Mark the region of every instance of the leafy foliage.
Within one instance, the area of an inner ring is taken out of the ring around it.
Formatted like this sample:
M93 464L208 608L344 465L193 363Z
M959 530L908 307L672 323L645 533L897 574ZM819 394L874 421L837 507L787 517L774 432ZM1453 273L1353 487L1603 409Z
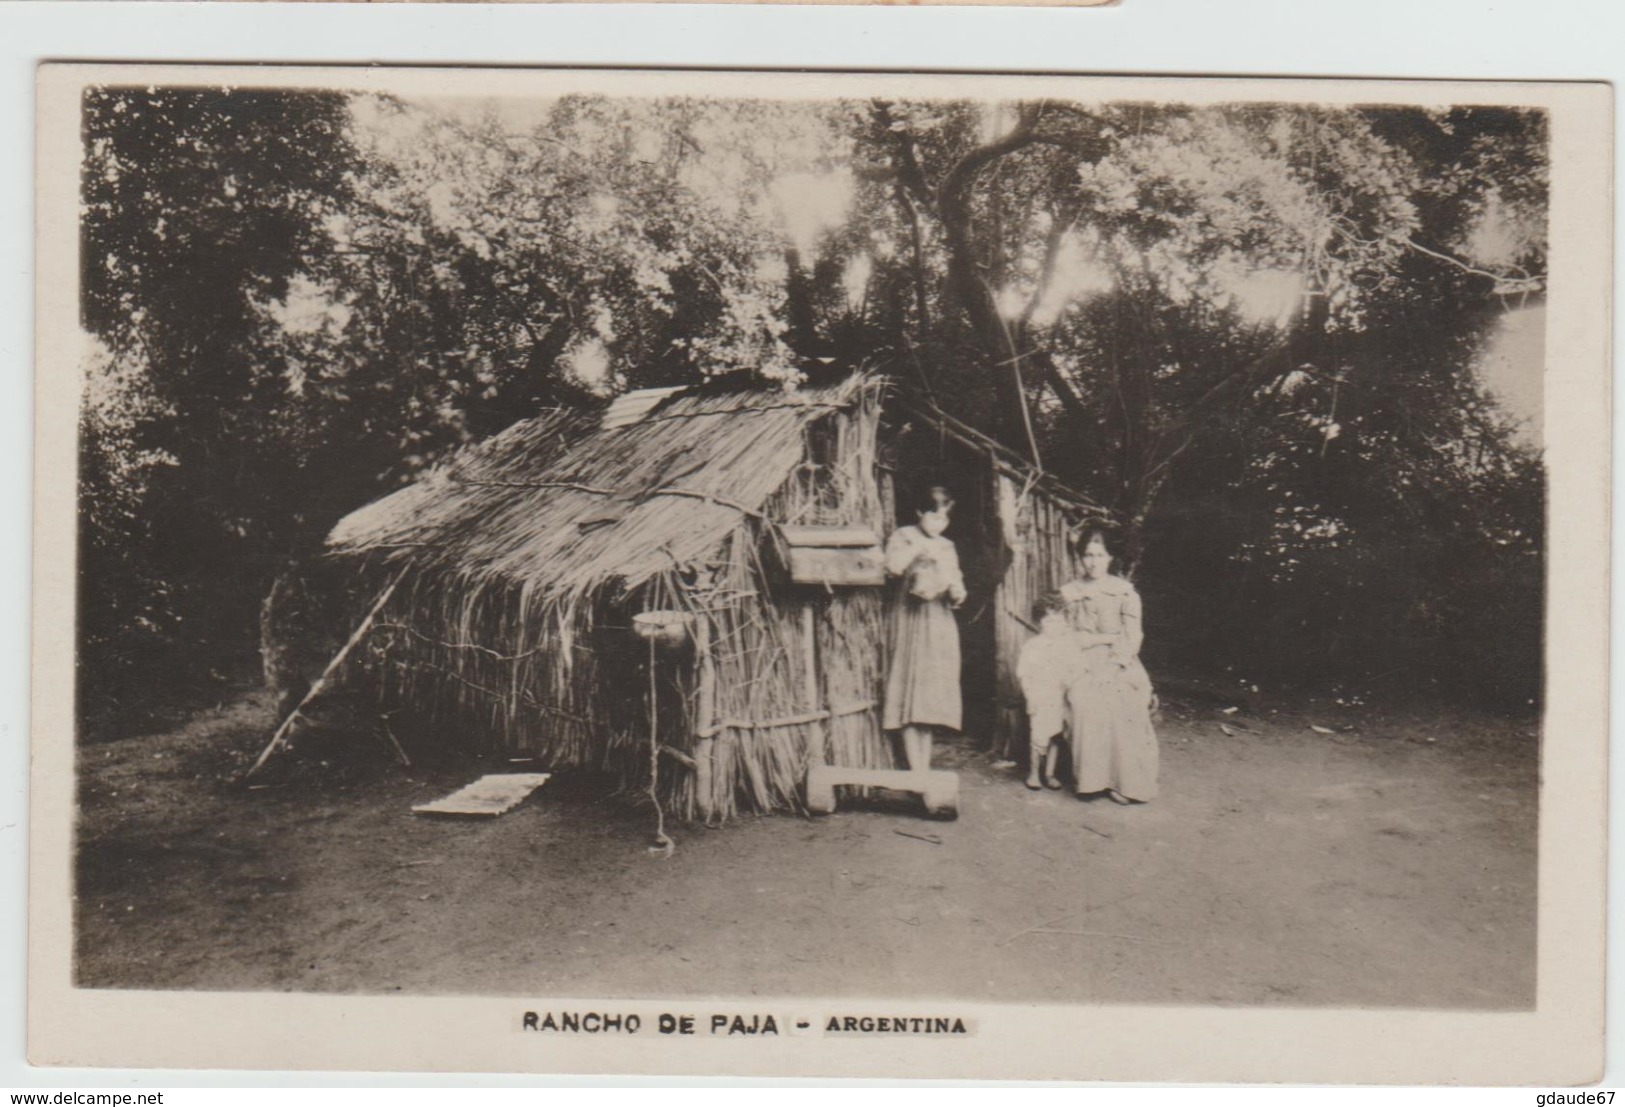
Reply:
M209 674L241 650L263 567L285 534L286 500L302 487L299 458L284 448L288 424L281 330L263 307L286 296L293 282L326 246L322 225L351 195L353 164L346 154L347 100L341 95L212 89L115 87L91 90L85 97L81 296L83 326L106 346L109 369L93 377L98 403L87 415L82 474L81 584L84 693L120 702L156 686L159 673Z
M1529 698L1538 686L1543 473L1484 394L1474 368L1502 309L1541 294L1545 270L1546 118L1514 109L858 101L813 103L569 96L544 103L435 103L281 90L99 88L84 100L83 323L100 344L81 436L84 687L123 702L157 673L208 672L252 651L256 604L288 560L311 548L339 516L418 473L452 446L548 408L592 406L625 389L745 371L779 382L863 365L889 372L1110 504L1122 521L1119 551L1153 601L1154 644L1195 664L1238 663L1297 679L1409 679Z
M870 237L884 240L875 267L914 297L891 295L888 328L900 378L919 373L913 352L930 349L935 390L970 416L992 412L1000 433L1115 508L1122 521L1117 550L1161 607L1161 640L1198 665L1218 657L1281 677L1371 679L1431 688L1436 681L1520 703L1538 696L1542 470L1485 397L1474 369L1502 311L1543 288L1547 126L1540 112L1250 105L1203 107L1038 105L873 105L864 140L883 169L870 176Z

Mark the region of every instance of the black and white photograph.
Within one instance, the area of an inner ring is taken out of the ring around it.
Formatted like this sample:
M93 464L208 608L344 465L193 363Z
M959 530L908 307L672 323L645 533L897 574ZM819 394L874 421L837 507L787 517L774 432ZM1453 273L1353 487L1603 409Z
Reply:
M1586 234L1587 194L1555 210L1578 134L1607 144L1606 91L1513 85L667 73L72 68L43 76L41 196L63 286L42 289L41 426L61 431L55 558L58 674L34 756L58 768L60 852L44 867L61 993L96 1002L319 998L414 1005L493 1000L503 1049L622 1049L669 1035L666 1012L695 1016L698 1037L764 1040L741 1071L865 1074L925 1036L945 1075L1116 1076L1070 1039L1133 1021L1145 1057L1160 1009L1291 1020L1342 1011L1378 1020L1549 1015L1547 943L1586 957L1602 894L1573 942L1549 930L1542 897L1561 887L1541 842L1558 816L1601 843L1601 792L1553 796L1557 761L1600 766L1607 735L1600 717L1553 728L1554 614L1606 603L1568 587L1554 480L1570 410L1607 403L1602 315L1578 275L1605 271L1608 233Z

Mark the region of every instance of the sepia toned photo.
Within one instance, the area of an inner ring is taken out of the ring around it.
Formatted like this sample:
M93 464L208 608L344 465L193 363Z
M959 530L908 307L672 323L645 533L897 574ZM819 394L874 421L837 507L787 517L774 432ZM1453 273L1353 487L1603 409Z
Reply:
M37 684L34 1034L43 1062L1153 1079L1484 1079L1600 1066L1602 692L1606 555L1607 91L1575 86L549 72L250 70L48 66L41 79L40 651L57 678ZM87 1045L63 1022L80 1005L154 1013L150 1035ZM1271 1057L1267 1027L1353 1026L1329 1059ZM282 1025L280 1045L211 1037L224 1010ZM1406 1063L1361 1041L1433 1041L1455 1024L1488 1029ZM431 1036L397 1061L384 1028L405 1019ZM354 1017L377 1029L343 1042L316 1028Z

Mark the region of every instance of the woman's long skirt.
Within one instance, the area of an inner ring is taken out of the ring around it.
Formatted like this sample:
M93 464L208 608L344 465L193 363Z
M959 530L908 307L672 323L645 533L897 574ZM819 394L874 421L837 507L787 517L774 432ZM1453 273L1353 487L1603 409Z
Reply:
M888 731L911 725L930 725L959 730L962 721L961 658L957 620L945 600L922 601L906 595L900 598L893 612L893 652L887 680L882 725Z
M1108 659L1097 663L1068 689L1071 746L1078 793L1085 794L1112 789L1127 798L1144 801L1156 797L1160 753L1150 717L1151 687L1148 675L1137 660L1125 668Z

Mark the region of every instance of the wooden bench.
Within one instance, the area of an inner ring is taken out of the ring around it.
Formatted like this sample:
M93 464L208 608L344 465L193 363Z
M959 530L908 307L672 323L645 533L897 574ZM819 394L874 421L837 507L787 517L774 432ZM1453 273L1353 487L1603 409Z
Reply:
M809 769L806 788L806 802L810 813L824 815L836 811L835 788L839 786L863 786L915 793L921 796L928 816L941 819L957 819L959 784L957 774L946 770L893 770L852 768L837 766L817 765Z

